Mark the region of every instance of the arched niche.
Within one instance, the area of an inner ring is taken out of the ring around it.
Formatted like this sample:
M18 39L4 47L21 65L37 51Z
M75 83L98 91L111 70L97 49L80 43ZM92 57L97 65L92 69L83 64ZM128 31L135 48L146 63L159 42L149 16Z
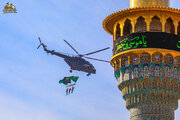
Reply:
M120 68L120 62L118 58L116 61L116 69L119 70Z
M121 67L128 67L129 66L128 61L128 57L126 56L122 56L121 59Z
M137 65L139 62L139 58L138 54L132 54L130 57L130 64L133 65Z
M152 62L156 64L158 64L162 63L163 59L163 55L159 52L156 52L152 54Z
M151 55L149 53L145 52L143 52L140 56L140 63L143 64L147 64L151 63Z
M116 39L120 37L121 35L120 24L118 23L116 27Z
M150 31L153 32L162 32L162 23L160 22L160 18L158 16L154 16L151 20L152 20L150 24Z
M174 59L174 66L178 68L179 66L180 68L180 56L176 56Z
M173 56L171 54L168 54L164 55L164 64L167 65L172 65L173 63Z
M180 38L180 21L178 24L177 33Z
M174 21L170 18L169 17L166 21L165 28L165 32L173 34L175 33L175 28L173 22Z
M147 25L145 21L145 17L144 19L141 15L137 20L137 23L135 25L135 32L143 32L147 31Z
M128 19L127 19L124 24L123 33L123 35L131 34L132 32L132 28L131 21Z

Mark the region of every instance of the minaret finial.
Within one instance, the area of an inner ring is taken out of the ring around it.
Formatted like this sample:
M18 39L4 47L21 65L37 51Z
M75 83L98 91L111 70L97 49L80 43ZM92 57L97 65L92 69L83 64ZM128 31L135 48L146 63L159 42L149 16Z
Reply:
M130 0L130 8L143 7L169 7L170 5L170 0Z

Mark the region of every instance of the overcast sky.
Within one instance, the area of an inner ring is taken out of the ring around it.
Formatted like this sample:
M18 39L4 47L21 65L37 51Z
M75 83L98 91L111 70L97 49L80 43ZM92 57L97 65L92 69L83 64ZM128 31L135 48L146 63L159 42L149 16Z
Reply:
M66 39L81 54L86 53L107 47L112 47L112 36L105 32L102 27L102 23L105 18L112 13L129 7L129 2L125 0L22 0L13 1L11 0L9 2L14 4L18 10L18 14L0 14L0 120L129 120L129 113L125 106L125 102L122 98L122 94L117 87L117 82L114 76L113 69L109 64L96 61L88 60L90 62L94 65L97 71L97 75L86 76L86 73L73 71L73 73L69 73L69 67L62 59L55 56L47 55L41 47L39 50L36 49L39 44L38 37L39 36L49 49L53 49L63 53L76 54L62 39ZM74 94L65 97L65 86L58 84L59 80L66 76L70 76L72 75L76 75L80 77L77 83ZM112 57L112 52L110 49L90 56L93 57L108 60ZM177 0L172 0L171 5L172 7L179 8L180 2ZM0 10L1 12L8 1L0 1ZM176 120L180 119L180 109L176 111Z

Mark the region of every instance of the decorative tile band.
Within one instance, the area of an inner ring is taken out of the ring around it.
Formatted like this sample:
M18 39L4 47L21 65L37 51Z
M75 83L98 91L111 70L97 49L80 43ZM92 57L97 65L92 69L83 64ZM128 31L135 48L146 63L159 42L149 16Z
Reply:
M173 107L167 105L149 104L145 104L140 106L139 106L135 108L133 108L129 110L130 112L130 114L131 120L157 120L161 119L164 120L173 120L174 118L174 111Z
M134 53L137 51L129 53L119 55L121 56L116 56L113 61L115 69L115 76L118 81L118 87L122 92L123 98L126 102L126 107L130 112L131 116L131 120L158 120L163 118L163 120L174 120L174 112L178 107L178 101L180 97L180 56L172 55L166 52L152 52L154 51L148 52L141 52Z

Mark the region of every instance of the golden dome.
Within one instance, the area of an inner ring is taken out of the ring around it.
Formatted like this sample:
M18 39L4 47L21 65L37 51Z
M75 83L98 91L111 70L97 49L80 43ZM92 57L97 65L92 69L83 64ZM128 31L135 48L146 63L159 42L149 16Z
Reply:
M130 0L130 8L143 7L169 7L170 5L170 0Z
M10 8L11 10L15 11L16 9L14 5L12 4L11 3Z
M4 8L6 10L10 10L11 8L11 6L8 2Z

